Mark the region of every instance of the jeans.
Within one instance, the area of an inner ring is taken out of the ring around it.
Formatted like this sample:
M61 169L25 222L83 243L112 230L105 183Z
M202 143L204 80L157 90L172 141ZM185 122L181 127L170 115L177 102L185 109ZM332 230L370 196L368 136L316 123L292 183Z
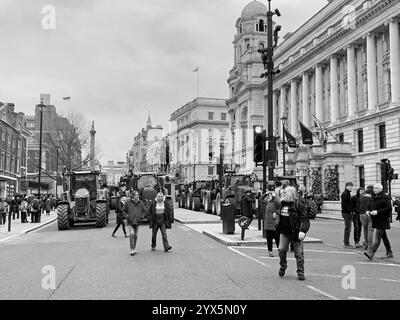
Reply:
M358 243L360 239L359 229L358 216L357 214L353 214L345 213L342 212L342 216L344 220L345 224L344 235L344 244L349 246L350 242L350 238L351 228L352 224L354 224L354 243Z
M271 252L273 249L273 239L275 239L275 242L278 249L279 247L279 236L276 231L272 230L266 230L266 235L268 251Z
M375 241L372 246L371 248L371 252L374 254L380 246L381 240L383 241L386 251L386 253L390 253L392 252L390 243L385 229L376 229L375 237Z
M115 234L117 230L118 230L121 225L123 230L123 231L126 236L126 231L124 222L120 222L122 223L117 223L117 224L113 232L113 234Z
M152 240L151 247L154 248L156 247L156 240L158 229L160 229L162 235L162 239L164 248L164 250L170 247L168 242L165 223L162 224L154 223L152 227Z
M283 271L287 269L287 252L289 248L289 244L292 243L293 249L297 264L297 274L300 275L304 275L304 258L303 245L303 241L298 240L296 241L291 241L289 237L283 234L280 234L279 247L280 267Z
M1 224L5 225L6 223L6 213L1 213L0 220L0 224Z
M136 248L137 241L138 235L138 233L139 225L128 225L129 236L130 244L130 249L133 250Z
M364 249L367 250L371 248L373 243L373 240L374 230L372 227L372 220L370 216L366 214L360 214L360 218L363 228L364 240L365 244Z

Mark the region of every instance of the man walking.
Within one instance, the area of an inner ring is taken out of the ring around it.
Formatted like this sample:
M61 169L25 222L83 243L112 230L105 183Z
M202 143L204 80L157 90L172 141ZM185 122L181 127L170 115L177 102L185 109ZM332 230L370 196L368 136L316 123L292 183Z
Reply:
M360 196L359 203L359 208L360 218L363 228L364 239L363 246L363 250L367 250L371 249L373 242L373 238L374 230L372 227L372 221L371 216L366 213L369 210L371 201L372 201L373 187L372 185L368 185L365 192Z
M142 201L140 201L138 191L134 190L136 191L131 192L131 199L126 201L123 207L123 215L127 222L126 223L128 227L130 242L130 247L132 256L136 254L136 247L138 235L138 231L142 218L146 212L145 207Z
M392 210L391 200L389 196L383 192L383 188L382 184L377 183L379 184L375 184L373 190L374 194L370 206L370 210L366 213L371 215L372 221L372 227L376 229L375 240L370 250L363 252L372 261L375 253L379 247L382 239L386 250L385 258L393 258L391 247L386 231L390 229L390 217Z
M172 249L168 242L167 236L166 229L171 229L171 224L173 221L173 205L166 201L164 195L161 190L157 195L156 199L152 202L150 207L149 226L152 230L152 240L151 247L152 251L156 251L156 240L158 229L162 230L161 231L164 250L166 252Z
M115 212L116 210L116 220L117 224L112 234L112 237L116 238L115 234L119 227L122 226L122 227L125 237L127 237L124 221L123 222L124 217L122 213L122 210L125 203L127 199L124 195L122 198L117 198L116 207Z
M353 204L351 197L352 187L353 189L353 183L351 182L347 182L345 186L345 190L343 192L341 196L341 202L342 216L344 220L345 225L344 234L344 248L354 248L354 247L350 245L349 238L350 240L351 227L353 220L354 211ZM356 242L356 232L354 232L354 238ZM354 225L354 229L356 230L356 225Z
M6 202L2 199L0 197L0 224L1 224L5 225L6 223L7 208L8 206Z

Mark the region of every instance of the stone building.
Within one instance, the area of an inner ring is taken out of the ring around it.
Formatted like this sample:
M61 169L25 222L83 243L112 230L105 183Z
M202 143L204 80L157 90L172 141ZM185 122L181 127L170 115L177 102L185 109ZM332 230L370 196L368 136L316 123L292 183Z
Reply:
M400 172L400 37L399 30L400 2L393 0L332 0L277 47L274 53L275 66L282 71L274 77L273 129L277 136L282 137L282 125L280 119L283 113L287 116L286 129L301 141L298 119L316 134L313 146L302 146L294 150L288 150L286 161L286 171L296 174L300 183L310 189L310 172L317 170L322 173L329 168L335 169L339 177L339 189L343 191L345 182L352 181L356 187L381 182L380 159L389 159L395 171ZM254 124L267 122L263 115L266 108L267 82L259 80L260 57L256 52L259 42L266 42L266 37L256 30L265 11L261 3L253 1L246 7L237 23L237 34L234 42L236 59L239 45L249 38L250 45L236 62L228 80L232 96L229 100L231 130L235 135L234 127L249 128ZM251 139L245 139L252 146L245 150L238 148L240 141L238 137L234 137L233 153L237 162L241 152L247 160L251 159L253 152ZM393 193L400 193L400 181L395 179L392 183ZM280 146L277 173L282 173L282 146ZM326 134L327 142L318 142L317 133L321 139ZM251 161L242 165L252 166Z

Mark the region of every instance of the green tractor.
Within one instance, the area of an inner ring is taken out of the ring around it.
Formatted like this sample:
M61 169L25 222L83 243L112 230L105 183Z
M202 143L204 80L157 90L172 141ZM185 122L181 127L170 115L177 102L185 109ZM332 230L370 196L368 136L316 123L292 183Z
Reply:
M101 183L100 172L96 171L76 171L64 173L64 191L60 196L57 205L57 221L59 230L68 230L76 223L81 223L94 222L97 228L106 226L108 222L109 208L109 198L108 189L102 187Z

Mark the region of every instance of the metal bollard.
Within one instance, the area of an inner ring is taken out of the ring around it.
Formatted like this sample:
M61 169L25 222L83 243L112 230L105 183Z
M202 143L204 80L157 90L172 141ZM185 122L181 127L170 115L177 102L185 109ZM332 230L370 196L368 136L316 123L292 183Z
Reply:
M11 232L11 212L9 212L8 217L8 232Z

